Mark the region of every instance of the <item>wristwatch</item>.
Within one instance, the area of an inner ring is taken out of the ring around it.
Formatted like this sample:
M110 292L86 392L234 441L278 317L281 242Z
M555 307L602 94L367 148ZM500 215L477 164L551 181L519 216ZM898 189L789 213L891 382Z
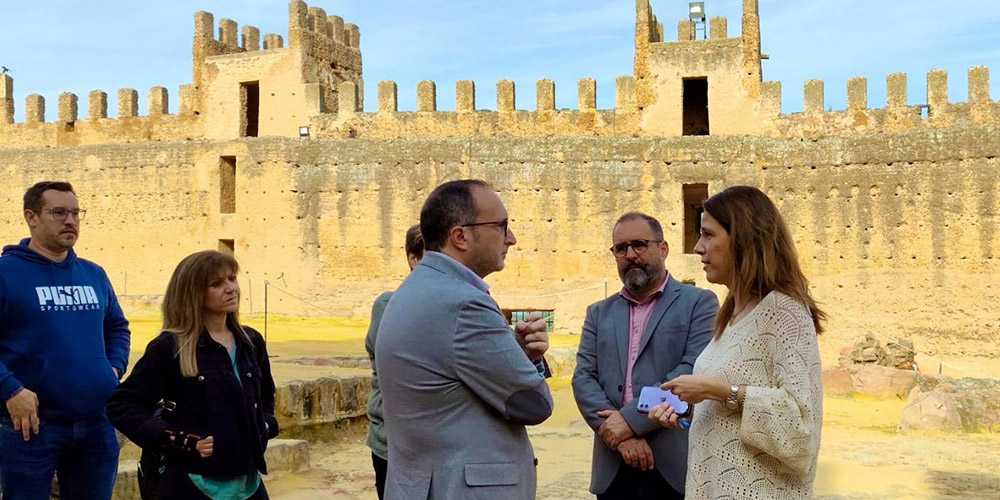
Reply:
M725 407L730 410L737 410L739 407L738 399L739 389L739 385L733 384L730 388L730 392L724 401Z

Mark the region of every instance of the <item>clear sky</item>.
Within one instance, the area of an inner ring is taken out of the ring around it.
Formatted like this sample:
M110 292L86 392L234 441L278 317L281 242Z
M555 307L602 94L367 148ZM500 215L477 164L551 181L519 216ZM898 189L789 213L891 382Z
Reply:
M534 109L535 80L548 77L556 82L556 107L576 108L576 80L588 76L598 80L598 108L613 108L615 76L632 74L634 0L315 0L311 3L360 26L367 111L375 108L376 83L386 78L398 82L400 110L414 110L417 81L430 78L437 83L439 109L454 109L454 81L469 78L477 83L477 108L495 109L495 81L506 78L515 80L518 109ZM952 101L967 101L967 68L983 64L992 68L991 97L1000 100L1000 0L760 0L762 48L771 58L763 62L764 80L781 80L784 112L802 110L802 83L814 77L826 81L826 107L844 109L847 79L852 76L868 76L870 107L884 107L885 74L900 71L909 73L908 103L925 103L925 71L938 67L949 71L949 93ZM54 119L58 94L67 90L80 96L80 114L85 116L87 92L100 88L109 94L109 114L115 115L116 89L127 86L140 91L140 113L145 113L147 88L161 84L169 89L171 111L175 110L178 85L191 81L191 43L194 11L211 11L217 20L227 18L287 37L287 4L284 0L62 1L6 1L0 11L0 65L7 66L15 79L16 121L24 120L24 96L35 92L46 97L47 119ZM653 9L665 27L667 41L676 39L676 20L687 16L687 0L653 0ZM739 35L741 0L705 0L707 14L728 16L730 37Z

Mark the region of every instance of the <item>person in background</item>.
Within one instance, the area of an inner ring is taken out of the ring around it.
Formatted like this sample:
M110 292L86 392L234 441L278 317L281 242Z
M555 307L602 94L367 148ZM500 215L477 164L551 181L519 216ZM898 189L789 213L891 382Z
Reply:
M105 414L105 404L127 368L131 331L105 271L94 263L77 257L74 249L86 211L80 208L75 191L70 183L45 181L34 185L24 194L23 213L31 237L4 248L0 261L0 394L6 404L0 406L0 489L4 500L48 500L54 475L58 476L61 498L71 500L109 500L117 471L119 447L115 433Z
M698 358L692 375L682 375L662 384L682 400L695 405L691 425L687 486L688 499L757 498L807 499L812 497L822 422L821 367L817 339L825 315L810 294L807 279L801 271L790 231L773 202L755 187L737 186L725 189L703 203L701 236L694 250L701 258L708 281L727 286L728 292L715 323L713 339ZM665 426L676 429L679 419L667 403L652 409L648 417Z
M269 498L260 476L267 473L264 455L268 440L279 433L274 415L275 387L271 374L265 342L258 332L241 324L238 317L240 293L237 277L239 266L231 255L213 251L202 251L182 259L171 277L163 302L163 331L150 342L128 378L119 386L108 402L108 414L114 426L143 449L149 448L164 455L163 469L154 493L157 500L240 500Z
M368 354L372 368L371 389L368 404L367 416L370 421L366 443L372 452L372 459L376 480L376 488L379 499L383 500L387 467L388 448L384 424L382 398L376 369L375 348L377 333L383 312L392 295L391 290L381 294L375 301L372 308L370 324L365 339L365 348ZM407 229L405 241L405 252L410 271L418 265L424 253L424 241L420 231L420 226L417 224Z

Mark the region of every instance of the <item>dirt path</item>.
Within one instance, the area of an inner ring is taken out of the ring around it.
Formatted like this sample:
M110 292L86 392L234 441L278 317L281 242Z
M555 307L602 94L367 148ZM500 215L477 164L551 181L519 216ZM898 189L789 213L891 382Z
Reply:
M824 432L816 484L816 498L831 500L892 499L1000 499L1000 435L968 435L900 434L896 432L902 401L837 398L826 398ZM538 500L594 499L588 492L592 434L579 417L567 380L555 380L553 386L557 409L550 421L529 431L539 461ZM266 482L275 500L304 500L318 498L353 500L375 500L369 452L361 434L347 437L339 442L311 446L312 468L304 473L275 475Z

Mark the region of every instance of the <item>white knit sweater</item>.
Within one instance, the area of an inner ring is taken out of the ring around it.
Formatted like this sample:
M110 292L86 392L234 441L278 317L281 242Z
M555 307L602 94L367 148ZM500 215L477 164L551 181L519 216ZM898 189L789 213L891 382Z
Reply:
M811 499L818 455L822 418L822 393L821 368L816 332L809 312L803 304L781 293L771 292L739 322L726 328L721 337L713 340L698 358L694 367L694 374L713 376L733 383L746 385L743 410L729 411L722 402L708 400L696 405L689 437L690 452L686 488L686 499Z

